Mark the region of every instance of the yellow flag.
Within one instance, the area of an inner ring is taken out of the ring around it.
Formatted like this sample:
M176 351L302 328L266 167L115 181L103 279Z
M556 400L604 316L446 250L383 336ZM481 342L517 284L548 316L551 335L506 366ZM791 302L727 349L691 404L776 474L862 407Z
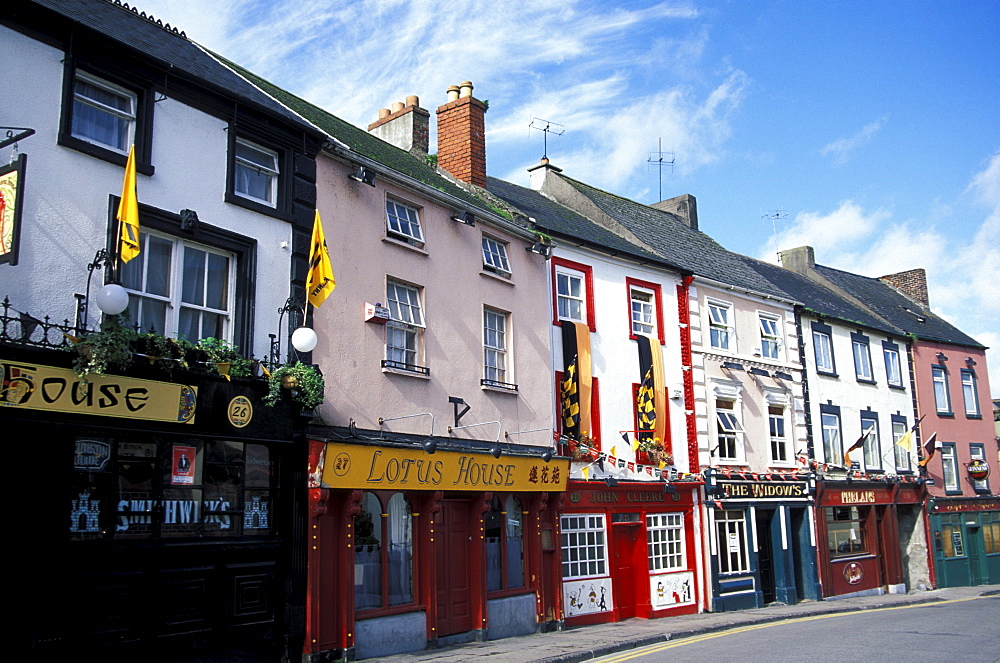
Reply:
M319 308L336 286L330 258L323 231L319 212L316 210L314 225L310 247L309 260L310 265L306 285L308 300L314 307Z
M120 224L120 245L119 254L122 261L125 264L140 253L139 234L140 230L136 186L136 176L134 152L134 143L130 149L128 157L120 202L116 217Z
M581 473L584 479L589 479L589 466L583 466L585 467L581 468Z
M914 431L910 429L896 441L896 444L908 452L912 452L914 449Z

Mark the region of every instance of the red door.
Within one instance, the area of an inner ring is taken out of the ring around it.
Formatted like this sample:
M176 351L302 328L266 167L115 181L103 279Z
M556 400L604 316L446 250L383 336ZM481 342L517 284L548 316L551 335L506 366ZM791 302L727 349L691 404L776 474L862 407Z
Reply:
M437 635L441 637L469 631L473 628L471 573L470 563L471 533L469 521L469 502L462 500L443 500L437 532L437 604L438 612Z
M619 621L637 616L636 606L641 592L644 598L648 589L648 582L639 584L646 577L645 566L636 564L637 539L642 529L639 523L627 522L629 523L613 523L612 545L614 561L613 587L614 607ZM642 579L637 575L640 570L644 572Z

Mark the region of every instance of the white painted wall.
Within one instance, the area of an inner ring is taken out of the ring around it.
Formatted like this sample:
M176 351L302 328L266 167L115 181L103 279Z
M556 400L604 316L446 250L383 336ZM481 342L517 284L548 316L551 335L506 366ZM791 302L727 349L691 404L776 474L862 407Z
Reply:
M18 144L18 151L27 155L19 262L16 266L0 265L0 297L9 296L12 307L40 318L50 316L54 321L73 320L75 309L74 293L85 290L88 264L107 239L109 195L120 196L125 169L57 144L62 98L63 52L0 25L0 57L17 65L0 67L0 87L5 90L3 124L33 128L37 133ZM267 333L278 332L277 312L289 295L289 250L280 246L291 242L290 224L225 202L227 152L227 123L169 98L155 103L152 159L154 176L137 175L138 201L176 214L182 209L194 209L203 223L258 239L253 354L262 358L269 349ZM0 161L7 164L15 150L13 146L0 150ZM102 283L103 274L95 273L92 294ZM93 326L100 317L94 305L89 316Z

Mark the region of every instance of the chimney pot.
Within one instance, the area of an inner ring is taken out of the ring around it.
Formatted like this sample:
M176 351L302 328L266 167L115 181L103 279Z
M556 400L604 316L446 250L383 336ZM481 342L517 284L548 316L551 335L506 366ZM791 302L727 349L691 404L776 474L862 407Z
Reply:
M447 101L450 102L457 100L459 96L460 87L453 85L448 87L447 94Z
M460 98L471 97L473 89L473 85L471 81L465 81L461 84L460 91Z
M419 97L416 95L410 95L406 97L406 106L410 106L419 107Z
M391 106L392 112L394 113L403 110L404 106L405 105L401 102L393 102Z
M380 120L390 115L390 110L387 108L383 108L378 110L378 119Z

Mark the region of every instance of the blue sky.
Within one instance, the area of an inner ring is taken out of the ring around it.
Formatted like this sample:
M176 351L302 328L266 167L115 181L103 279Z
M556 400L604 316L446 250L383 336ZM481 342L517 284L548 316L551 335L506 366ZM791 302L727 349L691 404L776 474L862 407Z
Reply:
M358 2L327 0L137 0L138 7L186 31L188 36L354 124L367 126L382 108L416 93L429 111L444 103L447 86L471 79L477 97L491 103L487 117L488 173L527 186L526 170L543 156L542 135L528 128L533 116L561 124L566 133L549 138L548 157L569 176L648 204L658 200L659 174L648 162L660 143L676 162L662 172L663 198L689 192L697 197L701 228L730 250L774 261L776 249L812 244L819 263L871 276L920 267L927 268L932 309L989 347L992 395L1000 397L1000 21L1000 0L900 1L743 0L702 2L608 2L549 0L489 2L445 0Z

